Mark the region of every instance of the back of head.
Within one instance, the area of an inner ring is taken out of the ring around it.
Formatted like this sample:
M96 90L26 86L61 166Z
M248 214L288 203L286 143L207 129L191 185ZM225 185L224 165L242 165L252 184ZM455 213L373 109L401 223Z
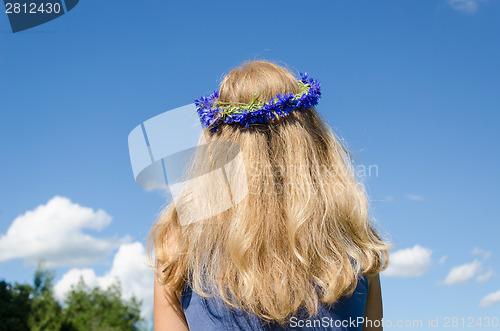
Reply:
M311 316L317 313L319 303L330 304L355 290L358 275L377 273L387 266L389 245L381 239L372 226L366 194L361 184L356 180L348 152L312 107L293 110L286 116L280 116L267 122L243 127L237 123L221 123L216 131L204 130L204 141L229 142L236 144L244 166L244 173L238 175L248 188L247 194L229 209L198 222L180 222L177 207L182 201L170 204L164 211L152 229L148 246L164 264L157 271L162 282L180 290L187 280L202 295L219 295L228 305L240 308L261 318L284 324L299 308L305 309ZM297 80L289 71L273 63L253 60L233 70L221 81L219 101L226 104L246 104L255 99L265 102L279 94L298 94L300 90ZM224 164L227 160L227 149L214 145L206 159L206 164ZM187 201L191 198L187 195L180 199ZM211 208L207 205L199 208Z
M251 101L254 95L258 95L263 92L259 99L265 101L273 98L278 94L294 93L295 94L299 92L299 89L296 78L287 70L273 63L262 61L255 61L246 63L230 72L223 80L220 87L220 93L219 100L223 102L236 103L247 103Z

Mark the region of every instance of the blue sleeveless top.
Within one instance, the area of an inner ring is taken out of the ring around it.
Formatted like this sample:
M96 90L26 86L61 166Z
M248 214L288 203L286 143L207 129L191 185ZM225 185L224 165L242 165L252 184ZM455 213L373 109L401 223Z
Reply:
M292 330L362 330L363 322L360 318L364 317L365 308L368 291L368 282L366 277L362 275L358 278L357 287L351 295L343 297L330 308L320 304L318 315L309 319L291 318L288 327L283 328L276 324L266 324L254 315L249 315L239 310L231 310L225 307L221 299L216 297L204 298L192 290L190 286L186 283L181 296L181 305L187 320L190 331L224 331L245 330L243 331Z

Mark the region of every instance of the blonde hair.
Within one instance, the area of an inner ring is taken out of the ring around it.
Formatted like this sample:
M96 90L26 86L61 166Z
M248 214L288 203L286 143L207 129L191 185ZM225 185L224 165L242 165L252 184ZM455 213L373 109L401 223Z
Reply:
M208 130L204 132L204 140L236 143L242 156L249 193L231 208L202 221L182 223L177 210L183 199L187 201L189 194L183 195L164 209L151 229L147 245L150 258L153 252L161 263L154 266L159 282L180 292L187 281L197 293L206 297L218 294L229 307L238 308L268 321L275 321L283 325L300 309L305 309L310 317L317 315L319 303L329 305L354 291L360 274L373 275L387 268L389 244L375 231L373 220L370 216L368 199L363 186L353 173L353 163L349 153L313 108L293 111L290 115L267 124L245 128L229 124L221 125L215 133ZM220 86L220 100L226 102L250 102L252 98L262 92L261 99L265 101L281 93L298 93L299 89L296 79L289 71L273 63L262 61L251 61L227 73ZM213 147L210 153L210 163L227 158L222 148Z

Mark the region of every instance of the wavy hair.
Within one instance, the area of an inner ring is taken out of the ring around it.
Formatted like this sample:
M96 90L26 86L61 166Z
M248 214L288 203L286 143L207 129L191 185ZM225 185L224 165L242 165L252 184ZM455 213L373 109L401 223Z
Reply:
M266 321L275 321L284 326L289 318L301 310L311 317L317 314L319 304L331 305L341 297L354 292L360 275L373 275L387 268L390 244L375 231L374 219L370 216L368 198L363 186L354 173L354 162L348 150L312 108L293 111L289 116L247 128L229 124L222 124L215 133L204 129L202 142L229 142L238 144L244 166L244 173L234 174L245 178L249 193L231 208L200 221L189 221L190 213L185 211L210 209L219 196L193 204L194 191L210 192L214 183L198 181L162 210L150 232L147 245L151 265L159 282L179 293L187 282L199 294L206 297L217 295L230 307L254 314ZM264 61L254 61L245 63L227 74L220 85L220 102L246 103L262 92L260 97L264 102L280 93L298 93L299 89L296 79L289 71L278 65ZM194 161L191 170L194 175L204 167L227 163L228 153L224 148L210 145L209 153L199 153L198 162ZM153 253L159 263L151 264Z

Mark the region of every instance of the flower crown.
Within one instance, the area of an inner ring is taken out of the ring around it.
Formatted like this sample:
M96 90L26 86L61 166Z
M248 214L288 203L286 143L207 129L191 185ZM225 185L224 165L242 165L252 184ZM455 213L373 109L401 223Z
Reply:
M219 124L226 123L237 123L248 128L252 124L258 124L269 123L269 121L281 117L285 117L294 110L309 108L316 105L321 96L320 87L320 83L316 80L310 78L307 73L300 73L301 79L297 81L299 85L300 91L298 94L279 94L266 102L258 101L263 92L258 95L255 95L250 103L227 103L218 101L219 91L215 91L211 94L204 96L199 99L195 100L196 109L203 125L215 132Z

